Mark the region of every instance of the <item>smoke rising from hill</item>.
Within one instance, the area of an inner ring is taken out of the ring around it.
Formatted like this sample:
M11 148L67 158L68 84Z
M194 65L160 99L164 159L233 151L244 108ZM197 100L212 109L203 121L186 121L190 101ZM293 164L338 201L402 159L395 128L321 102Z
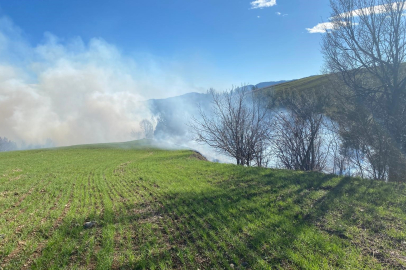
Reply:
M179 93L200 90L190 85L182 76L178 75L172 63L165 63L146 55L142 64L123 54L114 46L99 38L93 38L86 44L81 38L65 41L49 33L45 33L43 43L33 46L24 39L24 33L7 18L3 16L0 20L0 134L20 144L29 144L33 145L44 144L51 139L55 146L90 143L122 141L131 140L131 131L139 129L138 123L143 119L150 119L152 114L146 102L148 98L174 95Z
M221 88L221 84L216 81L215 70L206 62L190 58L185 61L175 61L164 59L145 53L125 54L115 46L98 37L85 42L79 37L67 41L49 33L45 33L44 38L39 44L33 45L28 42L24 32L6 17L0 17L0 136L17 143L19 149L28 149L85 144L128 141L141 138L134 138L131 134L144 134L139 124L143 119L152 120L156 134L156 144L172 149L187 148L196 149L211 160L229 161L208 146L201 145L193 141L193 136L188 130L187 124L193 115L198 115L197 104L202 101L206 107L209 101L205 95L199 94L194 98L174 98L165 100L157 109L158 100L151 99L166 98L192 92L205 92L209 87L208 82L216 84ZM165 117L168 130L156 121L158 116ZM221 80L225 79L222 73Z

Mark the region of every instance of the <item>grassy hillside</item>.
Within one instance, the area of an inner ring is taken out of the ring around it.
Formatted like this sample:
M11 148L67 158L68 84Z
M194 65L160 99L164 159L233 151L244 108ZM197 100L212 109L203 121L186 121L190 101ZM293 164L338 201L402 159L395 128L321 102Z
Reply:
M43 150L0 153L0 266L5 269L238 269L328 269L335 268L358 269L406 268L406 185L395 185L365 180L335 177L331 175L253 168L244 168L233 165L212 163L201 160L198 154L190 151L167 151L154 148L144 141L118 144L91 145ZM87 230L82 226L87 221L97 221L96 226Z
M296 90L298 91L310 89L320 89L323 87L328 85L329 83L328 77L325 75L315 75L317 76L312 76L299 79L282 83L275 85L259 89L259 91L266 93L272 90L277 92L281 90Z

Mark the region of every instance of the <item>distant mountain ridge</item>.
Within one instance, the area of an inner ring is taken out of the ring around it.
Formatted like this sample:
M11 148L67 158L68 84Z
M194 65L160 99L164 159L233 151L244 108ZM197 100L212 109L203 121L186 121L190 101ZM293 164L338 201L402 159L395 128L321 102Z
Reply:
M263 82L259 83L254 86L258 89L267 87L280 84L292 81L294 80L279 80L281 81L277 81Z
M198 101L208 95L206 93L191 92L177 96L167 98L159 99L152 99L148 100L149 105L153 105L157 104L161 105L165 103L172 103L180 101ZM251 84L244 86L247 87L255 88L259 89L288 82L294 81L296 80L279 80L281 81L276 81L262 82L255 85L251 85Z

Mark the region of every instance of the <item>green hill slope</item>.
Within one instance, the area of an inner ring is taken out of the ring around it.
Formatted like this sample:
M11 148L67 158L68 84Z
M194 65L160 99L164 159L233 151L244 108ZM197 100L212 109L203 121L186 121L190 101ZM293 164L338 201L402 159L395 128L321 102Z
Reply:
M331 81L330 83L327 75L315 75L317 76L312 76L299 79L263 88L256 90L260 93L270 97L272 95L275 93L279 93L284 90L291 91L315 90L318 91L320 90L325 91L326 89L330 89Z
M337 177L330 175L255 168L245 168L227 164L220 164L199 160L199 155L191 151L168 151L151 147L147 141L116 144L90 145L51 149L0 153L0 266L5 269L272 269L328 269L335 268L358 269L406 268L406 187L373 181ZM95 227L85 229L82 225L87 221L96 221Z

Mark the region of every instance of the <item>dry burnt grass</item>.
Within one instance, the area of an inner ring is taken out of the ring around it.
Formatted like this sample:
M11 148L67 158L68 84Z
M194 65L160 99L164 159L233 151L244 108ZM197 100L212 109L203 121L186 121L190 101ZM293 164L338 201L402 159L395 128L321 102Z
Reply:
M111 144L6 153L0 154L0 266L4 269L281 269L328 269L335 268L358 269L404 269L406 265L406 186L351 178L344 178L323 174L240 167L203 161L192 151L164 151L133 142L122 144ZM89 229L82 228L85 221L96 221L96 226Z

